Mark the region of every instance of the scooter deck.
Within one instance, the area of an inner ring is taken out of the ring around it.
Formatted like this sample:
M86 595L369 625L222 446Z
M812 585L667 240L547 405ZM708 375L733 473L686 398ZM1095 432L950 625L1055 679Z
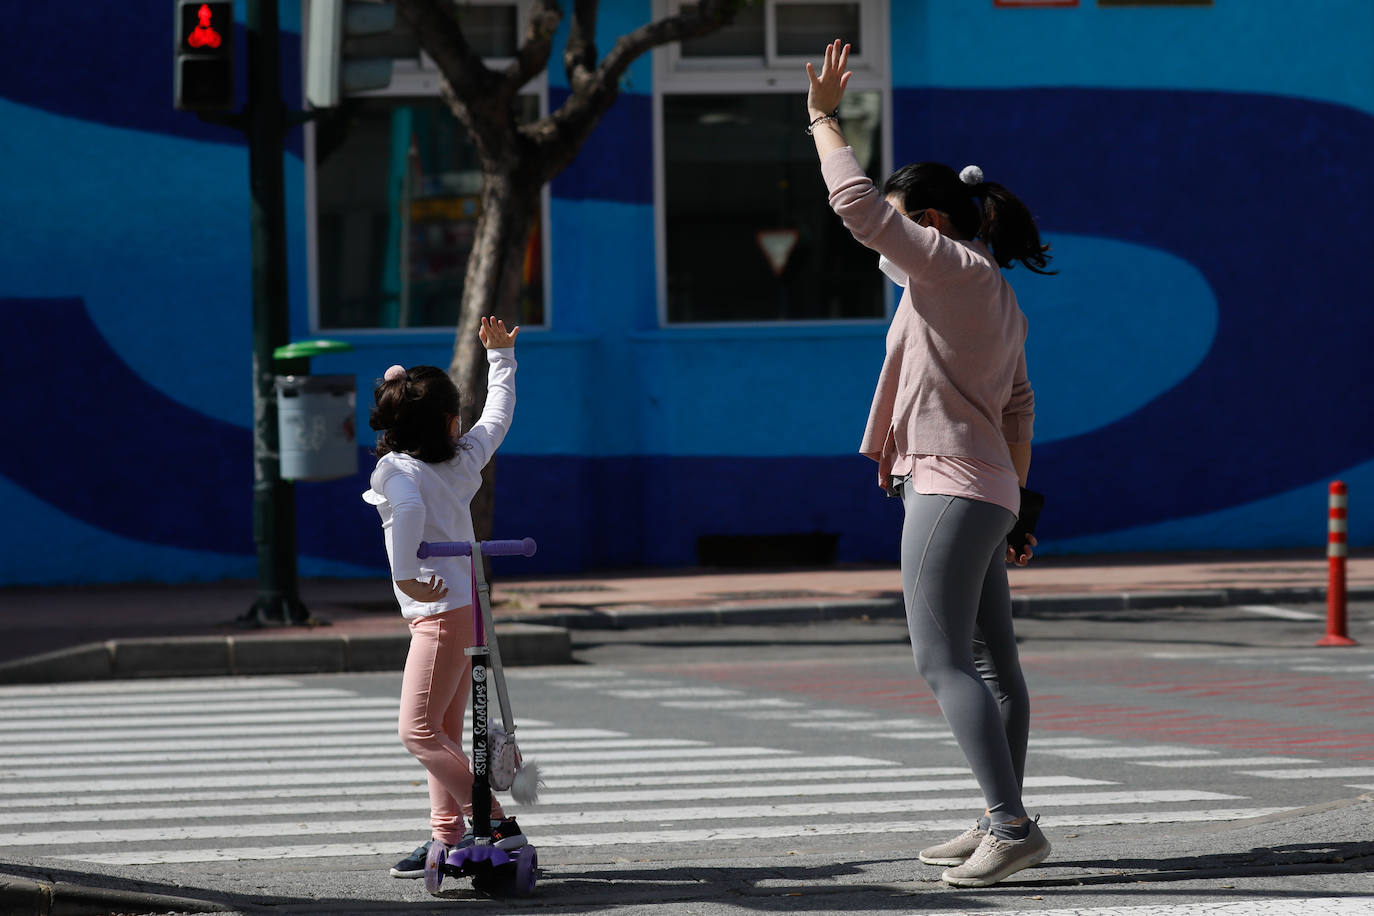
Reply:
M451 850L446 854L432 852L427 862L425 878L427 891L436 896L440 891L445 877L470 877L476 890L485 893L513 892L516 896L527 896L532 893L537 880L538 868L537 852L533 846L527 845L508 851L489 844L482 844Z
M495 868L509 864L514 860L510 853L493 845L476 845L454 850L443 863L450 874L455 870L462 874L470 870L479 870Z

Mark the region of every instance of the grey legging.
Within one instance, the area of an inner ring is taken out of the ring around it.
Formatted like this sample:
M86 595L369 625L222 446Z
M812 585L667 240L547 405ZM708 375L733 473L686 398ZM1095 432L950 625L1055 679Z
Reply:
M917 670L930 687L983 792L994 825L1025 816L1021 795L1029 725L1029 700L1014 639L1010 595L1004 559L1006 538L1015 516L995 504L960 497L918 494L905 481L900 488L905 510L901 549L901 570L908 623Z

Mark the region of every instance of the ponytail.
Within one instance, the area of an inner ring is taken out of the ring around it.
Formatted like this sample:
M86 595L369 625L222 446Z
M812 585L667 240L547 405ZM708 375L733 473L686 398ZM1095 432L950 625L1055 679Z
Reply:
M1057 273L1044 269L1052 256L1047 254L1050 246L1042 244L1037 227L1028 207L1000 183L984 181L981 168L970 164L958 173L942 163L924 162L906 166L893 173L882 185L882 196L901 195L906 213L930 207L948 214L961 235L969 239L981 238L985 241L999 267L1011 269L1018 260L1033 272L1043 274Z
M370 411L369 426L378 433L376 452L379 458L391 452L401 452L426 462L440 462L450 460L456 453L457 445L448 433L450 419L459 414L459 392L447 373L433 366L418 366L406 371L397 366L387 371L385 379L378 384L374 392L376 406Z
M971 194L980 201L981 221L978 234L988 245L1000 267L1010 268L1015 266L1013 262L1019 261L1033 272L1048 275L1058 272L1044 269L1053 256L1048 254L1050 246L1041 242L1038 228L1029 210L1022 201L999 183L980 181L970 187Z

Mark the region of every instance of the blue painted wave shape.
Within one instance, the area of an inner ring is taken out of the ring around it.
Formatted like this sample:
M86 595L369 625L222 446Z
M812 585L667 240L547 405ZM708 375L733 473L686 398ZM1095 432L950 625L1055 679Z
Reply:
M1354 109L1309 100L1211 92L1057 89L1005 91L896 91L893 102L902 114L894 140L898 160L935 159L954 163L979 162L989 177L1029 196L1044 230L1114 238L1172 253L1196 266L1215 293L1219 324L1210 351L1192 373L1139 409L1093 431L1048 443L1035 452L1036 485L1053 495L1053 534L1069 538L1238 506L1336 473L1374 457L1374 414L1356 404L1355 393L1367 390L1367 356L1374 333L1364 266L1353 259L1351 241L1368 235L1364 203L1374 198L1367 152L1374 140L1374 118Z
M1045 232L1116 238L1168 252L1195 265L1216 294L1217 328L1212 347L1193 372L1144 406L1093 431L1048 443L1036 451L1035 484L1051 494L1055 537L1083 536L1242 505L1316 480L1374 457L1374 417L1357 406L1372 325L1362 271L1344 240L1362 237L1362 202L1374 198L1364 154L1374 140L1374 119L1352 109L1309 101L1240 94L1072 90L898 92L897 157L976 162L1013 189L1032 189ZM182 406L140 379L104 341L79 298L0 298L0 313L13 329L2 349L11 378L46 379L42 397L16 399L14 422L44 448L8 450L0 472L66 514L112 532L154 543L237 553L252 551L246 492L251 483L250 432ZM301 540L334 559L373 565L379 560L375 524L357 498L360 478L301 488ZM754 486L752 460L643 459L669 463L694 517L729 517L734 496ZM814 488L848 489L835 475L850 465L817 459ZM73 417L82 417L81 447L70 447ZM55 359L80 371L53 377ZM1295 208L1309 217L1295 224L1284 216ZM192 519L221 519L212 531ZM874 520L860 510L854 528Z

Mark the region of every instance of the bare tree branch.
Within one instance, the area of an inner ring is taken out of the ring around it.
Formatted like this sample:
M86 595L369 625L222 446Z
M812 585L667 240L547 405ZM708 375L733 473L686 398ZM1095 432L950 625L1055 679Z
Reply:
M620 37L604 60L596 65L594 35L597 0L575 0L573 26L564 58L571 94L559 109L537 122L521 127L521 133L539 148L542 161L538 170L545 181L552 179L571 162L600 119L618 97L621 79L633 61L647 51L665 44L708 34L729 23L750 0L702 0L694 6L685 6L676 14L645 25Z
M731 22L738 11L748 4L748 0L702 0L696 6L683 8L678 14L646 25L621 37L616 43L598 68L598 82L618 88L620 78L635 59L648 50L673 42L706 35Z
M515 58L503 74L508 93L513 96L529 81L546 70L552 51L552 40L561 22L562 16L561 4L556 0L533 0L528 15L528 23L524 39L517 51Z
M479 148L493 148L502 145L492 133L491 119L477 114L501 89L501 78L489 69L468 43L449 0L397 0L397 11L414 30L424 51L433 58L442 75L444 94L455 114L472 135Z
M426 53L432 57L460 97L471 98L495 88L497 77L470 46L447 0L397 0L397 9L403 19L411 24Z
M598 0L575 0L573 17L569 36L564 52L564 65L570 88L575 94L582 89L587 75L595 70L597 55L595 40L595 30Z

